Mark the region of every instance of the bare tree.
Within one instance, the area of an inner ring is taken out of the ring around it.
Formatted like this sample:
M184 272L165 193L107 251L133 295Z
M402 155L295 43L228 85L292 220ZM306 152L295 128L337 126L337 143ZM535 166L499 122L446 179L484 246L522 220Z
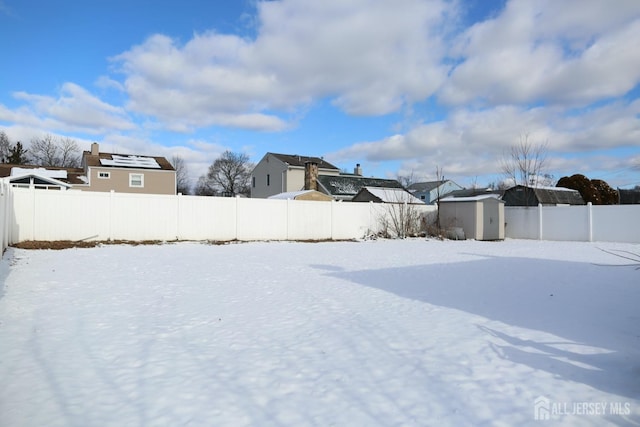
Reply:
M198 196L215 196L216 192L214 188L210 185L210 183L205 175L201 175L198 180L195 186L194 190L194 194Z
M424 216L418 208L419 205L414 204L410 193L403 191L394 191L387 195L387 202L381 204L382 209L379 210L378 217L379 235L386 238L395 238L402 239L419 235L420 234Z
M529 140L529 134L521 136L518 144L510 148L509 152L505 153L502 160L501 168L505 178L512 181L513 185L521 185L531 187L536 187L543 176L543 172L546 166L547 143L541 144L536 144Z
M0 162L3 163L7 163L9 155L10 155L11 143L8 137L4 131L0 131Z
M227 150L217 159L213 162L205 176L200 177L198 184L199 189L206 192L212 189L215 194L225 196L246 195L250 195L250 183L251 173L253 166L249 161L248 155L240 153L234 153Z
M60 167L80 167L80 150L76 141L70 138L56 138L49 134L41 138L32 138L30 148L31 156L35 164L43 166Z
M190 194L190 190L189 175L186 163L182 157L178 155L174 155L171 162L176 172L176 189L177 193Z
M398 174L396 178L396 180L405 188L409 188L412 184L416 183L416 180L413 169L408 175L402 175Z

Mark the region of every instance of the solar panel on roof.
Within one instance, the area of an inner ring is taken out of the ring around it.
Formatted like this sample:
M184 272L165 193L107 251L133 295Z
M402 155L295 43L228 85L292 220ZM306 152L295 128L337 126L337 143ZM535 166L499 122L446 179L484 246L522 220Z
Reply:
M150 168L157 169L161 168L161 167L154 158L148 157L134 156L112 155L112 159L100 159L101 165L106 166L126 167L145 168Z

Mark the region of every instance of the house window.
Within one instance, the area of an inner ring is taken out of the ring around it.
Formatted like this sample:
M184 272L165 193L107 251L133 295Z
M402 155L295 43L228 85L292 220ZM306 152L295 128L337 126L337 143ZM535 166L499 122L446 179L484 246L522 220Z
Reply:
M143 174L135 173L130 173L129 176L129 186L132 187L138 187L140 188L144 187L144 176Z
M425 195L421 195L420 198L421 200L425 200L426 198L426 196Z
M267 179L266 181L268 187L270 184L270 174L267 174Z
M98 172L98 178L103 179L110 179L110 172Z
M255 176L253 176L252 179L252 187L255 188L256 180Z

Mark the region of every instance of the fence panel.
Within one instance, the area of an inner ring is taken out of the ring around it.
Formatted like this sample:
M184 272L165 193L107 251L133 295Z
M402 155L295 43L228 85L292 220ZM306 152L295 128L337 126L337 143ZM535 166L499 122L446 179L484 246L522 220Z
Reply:
M539 215L540 213L537 207L505 207L505 236L509 238L520 239L539 239Z
M294 200L287 200L287 207L288 211L287 216L287 239L292 240L323 240L332 238L332 206L335 202L302 201Z
M589 241L589 224L588 217L589 213L588 206L546 206L542 208L542 223L543 221L542 239L547 240L576 241Z
M210 197L184 196L177 196L179 205L178 210L179 219L178 224L178 234L177 238L180 240L195 240L228 241L236 239L237 235L236 230L237 202L235 198Z
M640 205L614 205L612 206L592 206L593 240L598 241L626 242L633 243L640 243L640 227L638 223L640 219Z
M235 198L238 204L237 221L237 240L287 240L287 216L288 212L287 207L287 200L259 199L255 199Z
M505 216L506 224L505 233L507 238L585 241L607 241L640 243L640 229L637 225L637 220L640 216L640 205L620 205L598 206L586 205L579 206L513 207L505 207Z
M110 193L111 197L111 227L110 238L114 240L132 240L136 241L153 240L177 240L177 196L167 195L134 194L120 193Z

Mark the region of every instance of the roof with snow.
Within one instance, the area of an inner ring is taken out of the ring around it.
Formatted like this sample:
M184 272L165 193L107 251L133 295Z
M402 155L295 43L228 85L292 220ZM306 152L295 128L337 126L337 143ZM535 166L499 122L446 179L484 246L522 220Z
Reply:
M491 194L496 197L500 197L504 191L499 190L495 190L491 188L487 187L480 188L473 188L458 190L453 191L446 194L446 197L475 197L475 196Z
M292 200L321 201L331 201L334 199L328 195L315 190L300 190L302 191L286 192L270 196L269 199Z
M55 179L72 185L83 184L84 172L82 168L45 167L37 165L26 165L4 164L0 164L0 178L5 177L12 177L29 175L29 174L41 176L42 177Z
M493 199L497 200L502 203L505 202L499 198L499 194L484 194L482 195L471 196L465 197L458 197L448 196L441 199L440 200L441 203L448 202L461 202L480 201L488 199Z
M339 199L350 200L364 187L373 187L396 188L403 189L402 185L396 180L363 177L354 175L342 175L338 176L324 175L319 175L317 180L319 185L325 193Z
M359 191L353 199L354 202L361 201L372 201L380 203L403 203L424 205L424 202L412 195L403 188L396 188L374 187L365 186Z

